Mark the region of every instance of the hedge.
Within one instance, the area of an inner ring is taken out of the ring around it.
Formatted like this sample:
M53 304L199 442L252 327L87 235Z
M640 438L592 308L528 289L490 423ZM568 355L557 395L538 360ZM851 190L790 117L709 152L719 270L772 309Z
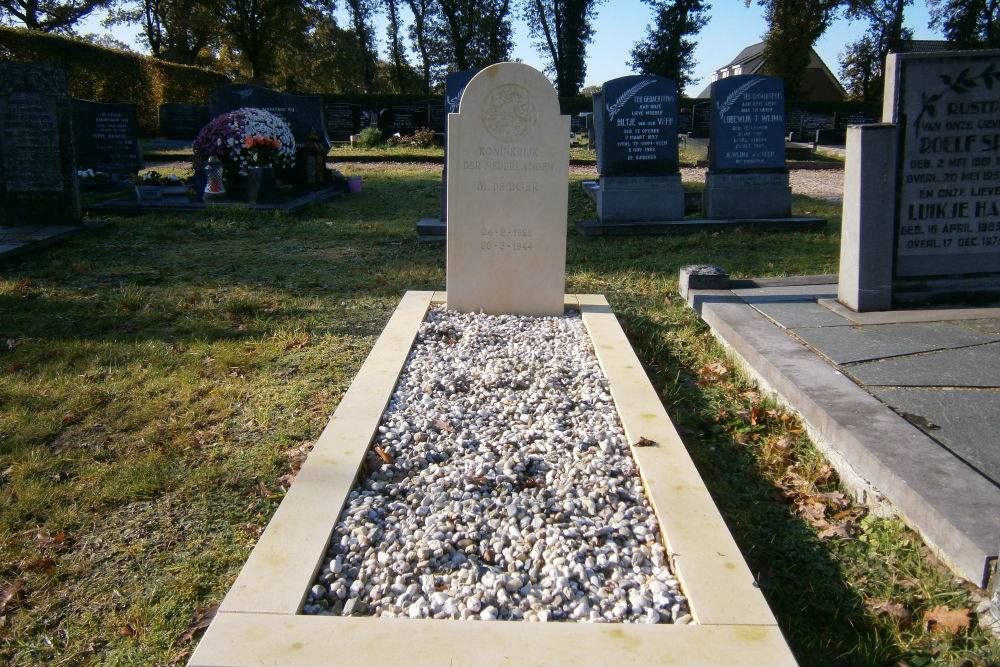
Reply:
M166 62L148 56L115 50L57 35L0 26L0 60L28 62L39 61L50 62L67 71L70 81L70 92L74 97L102 102L136 103L140 135L153 136L158 134L160 104L166 102L183 102L191 104L206 104L209 96L217 87L231 82L227 76L199 68Z

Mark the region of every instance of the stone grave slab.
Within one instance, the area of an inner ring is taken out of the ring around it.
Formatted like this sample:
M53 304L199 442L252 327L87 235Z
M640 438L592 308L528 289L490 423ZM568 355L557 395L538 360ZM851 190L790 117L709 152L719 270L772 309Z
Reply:
M834 312L817 303L796 301L798 302L775 302L755 303L754 308L786 329L843 326L853 326L854 322Z
M732 292L754 306L763 303L787 302L800 301L813 301L825 298L834 298L836 290L836 284L819 283L821 284L783 285L756 287L746 287L734 286Z
M526 664L795 665L795 661L747 566L606 300L601 295L566 295L564 306L580 310L630 443L645 437L655 445L632 450L695 619L694 625L644 624L537 623L513 621L459 622L429 619L309 616L300 611L323 558L331 535L428 308L449 298L443 293L407 291L261 537L188 663L190 667L229 665L361 665L416 664L495 665Z
M161 104L159 108L159 130L166 140L176 140L193 141L201 130L211 119L208 105L198 105L174 102Z
M249 84L230 84L216 89L209 98L210 113L212 118L237 109L247 107L260 108L275 114L288 122L297 145L303 145L309 138L310 131L315 130L322 145L329 149L330 141L327 136L322 97L317 95L297 95L279 92L265 87Z
M0 62L0 175L4 184L0 191L0 225L81 224L82 218L72 134L72 115L69 93L69 80L65 71L47 63Z
M908 355L959 346L976 345L999 340L994 336L980 334L965 328L941 322L894 324L839 328L795 328L794 334L837 364L851 363L904 355Z
M133 175L143 168L142 152L139 146L136 108L134 104L96 102L73 98L71 104L73 115L73 127L75 158L78 169L91 169L122 177Z
M956 389L949 391L929 391L917 389L891 388L874 388L871 392L913 424L946 447L978 471L996 483L1000 483L1000 432L996 430L995 416L1000 414L1000 392L990 392Z
M482 69L466 86L458 113L448 115L447 284L450 310L533 315L560 314L563 309L568 198L569 118L561 115L554 89L547 79L533 68L517 63L503 63Z
M972 347L943 350L926 354L867 362L852 366L845 370L863 384L870 385L911 387L930 386L973 387L1000 387L1000 343L996 342Z

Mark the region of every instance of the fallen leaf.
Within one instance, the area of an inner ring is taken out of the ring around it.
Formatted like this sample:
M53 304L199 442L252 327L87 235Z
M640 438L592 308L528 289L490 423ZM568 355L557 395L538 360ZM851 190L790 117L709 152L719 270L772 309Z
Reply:
M827 539L837 537L850 538L859 531L859 527L855 523L846 522L832 525L819 533L818 537L821 539Z
M656 446L657 443L643 436L641 436L637 442L633 443L632 447L647 447Z
M17 373L23 370L27 367L25 363L18 362L13 364L9 365L6 370L10 373Z
M385 463L390 464L394 463L394 459L391 454L387 452L379 445L375 443L374 447L374 451Z
M826 508L826 504L815 498L810 498L798 505L798 509L799 513L812 523L825 522Z
M120 629L119 632L121 636L133 636L138 634L134 624L128 623Z
M178 644L191 641L198 632L208 628L211 622L214 618L218 609L219 603L214 602L205 608L197 608L194 615L194 619L177 641Z
M263 531L263 527L255 524L248 524L243 527L243 532L246 536L251 537L256 537L261 535Z
M448 422L444 420L440 419L434 419L431 423L433 427L443 432L453 433L455 430L453 426Z
M3 613L7 603L9 603L17 594L24 581L19 579L10 585L0 593L0 613Z
M790 439L786 436L781 436L771 444L774 449L783 450L787 449L791 443Z
M946 605L940 605L924 613L923 618L925 626L928 630L935 632L947 632L953 634L957 634L962 631L970 628L971 617L969 608L952 610Z
M286 489L290 488L295 478L295 473L288 473L281 476L276 480L276 485L277 485Z
M912 614L904 605L890 600L871 600L866 603L873 613L878 614L884 614L900 623L905 623L910 620Z

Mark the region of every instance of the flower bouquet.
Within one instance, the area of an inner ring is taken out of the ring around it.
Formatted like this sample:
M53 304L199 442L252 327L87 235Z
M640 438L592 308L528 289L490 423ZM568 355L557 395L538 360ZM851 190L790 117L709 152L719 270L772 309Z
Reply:
M249 168L269 164L277 169L294 166L296 148L289 124L277 115L258 108L242 108L214 118L202 129L193 144L195 170L203 169L210 155L218 156L227 174L246 176Z

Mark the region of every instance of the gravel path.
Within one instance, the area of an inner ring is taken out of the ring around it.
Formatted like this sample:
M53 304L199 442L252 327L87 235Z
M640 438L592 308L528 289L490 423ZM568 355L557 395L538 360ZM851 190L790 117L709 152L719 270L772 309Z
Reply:
M649 504L602 373L578 313L540 318L455 313L436 305L423 324L378 431L367 474L352 491L333 534L327 560L306 599L306 614L398 616L490 620L691 623L686 601L671 570L655 516Z

